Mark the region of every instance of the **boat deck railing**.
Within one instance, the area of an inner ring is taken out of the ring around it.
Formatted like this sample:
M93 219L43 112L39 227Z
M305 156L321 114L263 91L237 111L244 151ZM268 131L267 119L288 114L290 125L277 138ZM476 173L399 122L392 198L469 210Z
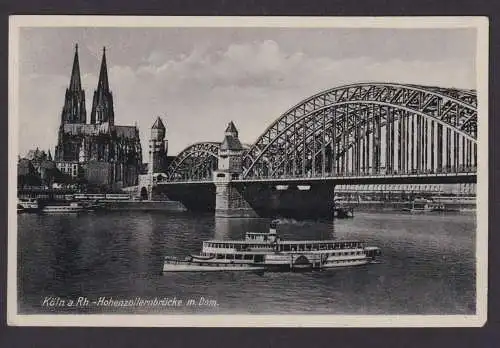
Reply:
M365 241L355 240L338 240L334 241L330 240L309 240L305 241L297 240L281 240L281 238L277 244L337 244L337 245L345 243L350 244L356 243L357 244L365 244ZM205 243L229 244L270 244L270 241L252 240L209 240L202 242Z

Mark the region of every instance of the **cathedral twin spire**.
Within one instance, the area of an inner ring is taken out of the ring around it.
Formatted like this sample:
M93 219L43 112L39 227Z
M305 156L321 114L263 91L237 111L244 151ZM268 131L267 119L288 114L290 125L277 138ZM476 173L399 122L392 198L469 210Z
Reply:
M66 89L65 100L61 116L61 123L86 123L86 116L85 97L84 92L81 87L81 83L78 54L78 46L76 45L69 87Z
M93 103L92 107L91 116L91 124L109 122L110 126L114 124L114 116L113 101L112 94L109 88L106 59L106 51L104 46L103 52L100 71L97 89L94 93Z
M81 81L79 64L78 51L78 44L76 44L75 47L75 51L73 63L69 89L74 92L81 91Z
M69 86L66 91L65 102L62 113L62 123L86 123L85 95L81 85L81 81L78 52L78 45L75 45L75 52ZM113 126L114 122L114 115L112 94L109 88L106 59L106 52L104 47L102 58L98 83L97 88L94 94L93 102L91 112L91 124L98 124L106 122Z

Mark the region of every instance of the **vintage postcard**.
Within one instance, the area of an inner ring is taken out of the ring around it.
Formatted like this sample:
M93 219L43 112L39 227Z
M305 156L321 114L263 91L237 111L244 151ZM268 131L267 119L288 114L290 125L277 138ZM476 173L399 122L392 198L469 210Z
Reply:
M488 152L488 19L479 17L170 17L14 16L10 18L9 77L9 164L8 321L9 325L50 326L235 326L348 327L483 326L487 318Z

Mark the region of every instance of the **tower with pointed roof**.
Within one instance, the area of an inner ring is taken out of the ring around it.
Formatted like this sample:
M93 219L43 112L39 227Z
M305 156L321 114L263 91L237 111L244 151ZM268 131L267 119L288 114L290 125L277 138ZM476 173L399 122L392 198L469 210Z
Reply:
M238 132L232 120L227 126L224 134L224 138L219 148L218 169L220 171L228 172L234 174L241 174L242 170L241 157L243 150L242 145L238 137Z
M227 126L224 134L224 138L220 145L218 153L218 169L212 173L216 189L215 212L215 217L257 217L256 213L245 197L245 188L234 183L233 181L239 179L243 170L242 161L242 157L244 149L238 137L238 132L232 120Z
M166 128L160 116L158 116L151 128L150 138L149 143L149 156L148 173L151 174L163 172L165 170L164 166L168 151L168 140L165 139L166 135Z
M92 106L91 113L91 124L98 124L107 123L111 126L115 125L114 124L114 114L113 99L112 94L110 90L107 70L106 55L106 50L104 46L103 53L101 63L98 83L97 88L94 93Z
M61 116L61 124L68 123L86 123L85 93L84 92L81 85L81 81L78 52L78 45L76 44L69 86L66 90L64 104Z

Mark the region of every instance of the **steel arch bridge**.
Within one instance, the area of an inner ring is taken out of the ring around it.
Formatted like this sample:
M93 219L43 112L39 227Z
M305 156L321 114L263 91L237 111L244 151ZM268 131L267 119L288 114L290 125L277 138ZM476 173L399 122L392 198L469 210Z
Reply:
M218 150L221 143L215 142L199 142L191 145L184 149L172 162L169 166L166 173L167 177L167 180L173 181L178 180L198 180L211 178L212 172L217 168L218 162Z
M317 177L380 175L428 175L434 173L475 173L477 164L477 96L475 91L390 83L359 83L330 89L309 97L291 108L270 125L251 147L243 155L242 161L243 173L240 180ZM216 168L217 143L199 143L189 147L182 152L169 169L169 177L174 180L181 177L185 180L210 179L211 171Z

